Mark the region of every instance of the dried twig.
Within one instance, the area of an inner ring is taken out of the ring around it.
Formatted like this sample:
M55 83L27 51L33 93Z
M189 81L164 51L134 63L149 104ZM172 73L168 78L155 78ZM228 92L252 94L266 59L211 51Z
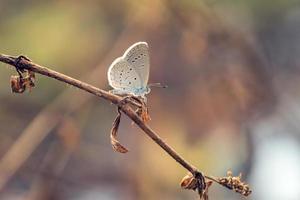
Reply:
M51 102L45 106L42 110L37 113L34 117L20 133L18 137L9 148L0 161L0 193L11 178L20 168L32 153L46 137L50 133L61 123L61 119L74 113L83 108L85 104L89 102L93 96L91 95L82 95L68 87ZM88 80L95 85L103 85L105 82L106 73L101 73L103 70L102 66L113 58L119 46L128 45L124 41L130 36L138 37L139 33L132 31L134 24L129 21L127 27L122 32L111 49L109 50L104 59L101 60L94 69L79 78L83 80ZM71 99L76 99L76 101L68 101ZM19 159L15 159L17 155Z
M142 110L140 115L133 110L127 103L122 103L123 98L110 93L78 80L55 71L39 65L32 62L30 60L23 56L16 57L7 55L0 54L0 62L8 64L15 67L19 74L19 77L22 78L22 76L19 72L25 73L29 74L29 80L33 82L34 76L30 76L30 74L38 73L58 80L71 85L78 88L95 95L103 98L118 106L120 110L136 123L148 136L170 155L174 159L186 169L191 173L194 179L194 186L187 187L186 189L197 189L200 195L201 199L205 191L207 191L207 187L205 183L204 177L211 180L216 182L228 188L229 188L226 184L220 180L207 176L205 176L200 172L192 165L185 160L172 148L149 127L145 122L148 115L144 105L141 106ZM133 105L140 106L133 100L129 100L129 104ZM121 116L120 113L116 119L115 124L118 124ZM22 90L28 89L28 87L20 85ZM241 193L246 196L242 191ZM250 194L251 192L249 188Z

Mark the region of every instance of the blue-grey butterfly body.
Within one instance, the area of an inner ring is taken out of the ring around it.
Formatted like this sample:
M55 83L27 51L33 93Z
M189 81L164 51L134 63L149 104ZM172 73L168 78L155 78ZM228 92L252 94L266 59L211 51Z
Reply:
M139 97L139 96L144 98L146 94L150 93L150 88L147 86L149 77L149 71L150 67L149 56L148 44L145 42L137 42L131 46L125 51L124 55L114 60L110 66L108 72L108 77L109 85L115 89L111 91L115 94L123 95L126 94L130 94Z

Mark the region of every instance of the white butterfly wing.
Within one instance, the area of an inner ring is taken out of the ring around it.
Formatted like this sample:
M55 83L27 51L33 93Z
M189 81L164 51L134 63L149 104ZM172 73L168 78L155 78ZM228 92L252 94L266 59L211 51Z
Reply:
M119 57L113 62L109 68L108 73L108 77L109 85L115 89L117 91L125 93L130 93L132 92L132 88L137 88L142 86L142 82L139 75L134 69L131 65L130 67L129 64L124 58L125 57Z
M140 80L141 80L141 84L140 87L146 87L148 83L150 66L149 55L149 51L148 44L145 42L137 42L127 49L123 56L123 57L138 75Z

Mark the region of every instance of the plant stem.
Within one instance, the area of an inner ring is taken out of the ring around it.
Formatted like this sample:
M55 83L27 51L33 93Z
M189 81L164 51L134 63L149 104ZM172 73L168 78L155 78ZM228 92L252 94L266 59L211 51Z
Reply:
M16 68L20 68L28 70L46 76L68 84L90 93L96 96L103 98L108 101L116 105L120 105L121 99L123 98L98 88L89 84L68 76L58 72L42 66L34 63L25 59L18 59L21 57L17 57L1 54L0 55L0 62L8 64ZM141 128L144 132L146 134L156 143L163 149L174 159L186 169L193 174L198 170L194 166L189 163L182 157L145 123L142 120L135 112L131 107L125 104L121 106L121 110Z

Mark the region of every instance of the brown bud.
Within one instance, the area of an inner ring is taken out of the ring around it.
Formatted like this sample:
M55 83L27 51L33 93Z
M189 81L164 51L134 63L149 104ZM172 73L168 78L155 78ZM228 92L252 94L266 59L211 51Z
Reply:
M25 85L23 83L22 79L18 76L11 76L10 82L11 84L11 88L13 93L23 93L25 90Z
M191 189L195 190L197 187L197 181L191 173L188 173L181 181L180 186L181 184L181 188L186 189Z

